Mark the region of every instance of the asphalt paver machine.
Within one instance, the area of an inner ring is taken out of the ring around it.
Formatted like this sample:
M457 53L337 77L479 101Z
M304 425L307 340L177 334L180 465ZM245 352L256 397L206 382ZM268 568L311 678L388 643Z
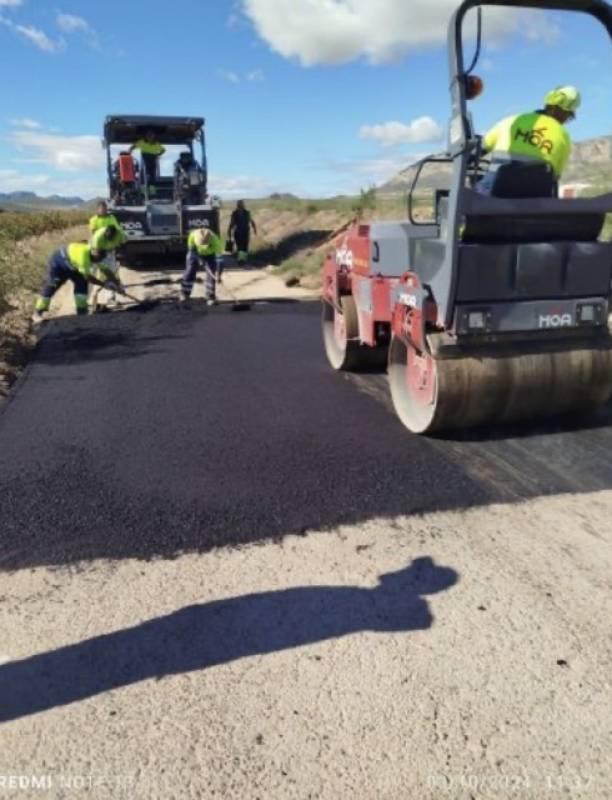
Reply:
M606 214L612 211L612 193L593 198L559 199L549 182L548 167L543 163L505 165L499 169L492 197L475 191L488 165L467 106L480 82L464 64L463 30L467 12L487 6L573 11L592 15L612 34L612 6L603 0L464 0L451 19L448 40L452 113L448 153L424 160L417 170L408 201L408 220L396 222L355 223L338 241L324 263L322 325L326 354L334 370L356 370L385 359L394 407L405 426L416 433L549 416L590 409L606 403L612 394L612 355L608 321L612 263L612 243L599 241ZM421 169L430 161L444 161L452 175L448 191L436 191L434 218L423 223L411 208Z
M106 118L104 126L104 144L106 151L110 206L128 237L118 254L123 262L136 264L150 256L170 256L184 254L189 231L207 224L218 234L220 200L208 193L208 176L205 137L205 120L200 117L113 115ZM165 147L166 153L157 161L155 174L150 175L142 164L128 150L149 131L153 133L156 141Z

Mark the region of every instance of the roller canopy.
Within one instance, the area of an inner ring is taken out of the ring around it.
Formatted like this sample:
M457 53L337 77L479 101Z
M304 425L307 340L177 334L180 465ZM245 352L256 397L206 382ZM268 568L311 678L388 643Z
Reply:
M158 141L164 144L182 144L192 141L203 128L204 124L204 118L198 117L175 117L153 116L123 115L116 115L106 117L104 128L104 138L108 144L132 144L149 129L154 131Z

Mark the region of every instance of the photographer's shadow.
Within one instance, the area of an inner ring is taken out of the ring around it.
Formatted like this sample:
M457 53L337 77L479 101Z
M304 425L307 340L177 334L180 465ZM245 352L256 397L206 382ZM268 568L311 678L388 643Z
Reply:
M349 586L312 586L251 594L188 607L142 624L0 666L0 721L7 721L84 699L106 691L147 679L200 670L250 656L263 655L364 631L385 632L405 632L431 628L433 617L423 596L448 589L458 581L458 575L452 568L436 566L430 557L415 559L407 568L380 576L378 585L372 589Z

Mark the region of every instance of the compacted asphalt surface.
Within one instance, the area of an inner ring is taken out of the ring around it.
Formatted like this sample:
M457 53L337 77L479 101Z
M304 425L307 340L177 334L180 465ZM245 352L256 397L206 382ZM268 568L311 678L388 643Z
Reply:
M325 360L318 327L319 303L285 302L255 304L250 312L236 313L227 305L208 310L201 304L188 312L169 305L145 312L122 312L81 320L68 317L51 322L30 367L0 414L0 514L3 542L0 564L5 570L37 565L61 565L85 559L166 556L330 528L338 524L472 506L562 492L590 491L612 487L610 409L578 422L475 432L460 438L428 439L409 435L395 417L389 403L384 375L349 376L332 372Z
M318 303L256 305L251 312L233 313L228 306L188 312L165 307L145 313L121 313L80 321L70 318L52 323L29 370L0 418L0 515L4 526L3 568L63 564L81 559L166 556L322 529L344 522L488 502L492 496L454 463L441 461L428 442L407 436L391 413L327 368L318 332Z

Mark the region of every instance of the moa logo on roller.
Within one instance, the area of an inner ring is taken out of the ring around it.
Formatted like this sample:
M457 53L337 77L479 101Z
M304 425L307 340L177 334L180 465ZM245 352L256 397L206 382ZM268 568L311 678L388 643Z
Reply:
M564 313L562 314L548 314L539 316L539 328L544 329L556 328L573 327L573 316L569 313Z
M336 249L336 262L339 266L343 265L347 266L351 270L353 266L353 253L348 247L346 240L345 240L340 248Z

